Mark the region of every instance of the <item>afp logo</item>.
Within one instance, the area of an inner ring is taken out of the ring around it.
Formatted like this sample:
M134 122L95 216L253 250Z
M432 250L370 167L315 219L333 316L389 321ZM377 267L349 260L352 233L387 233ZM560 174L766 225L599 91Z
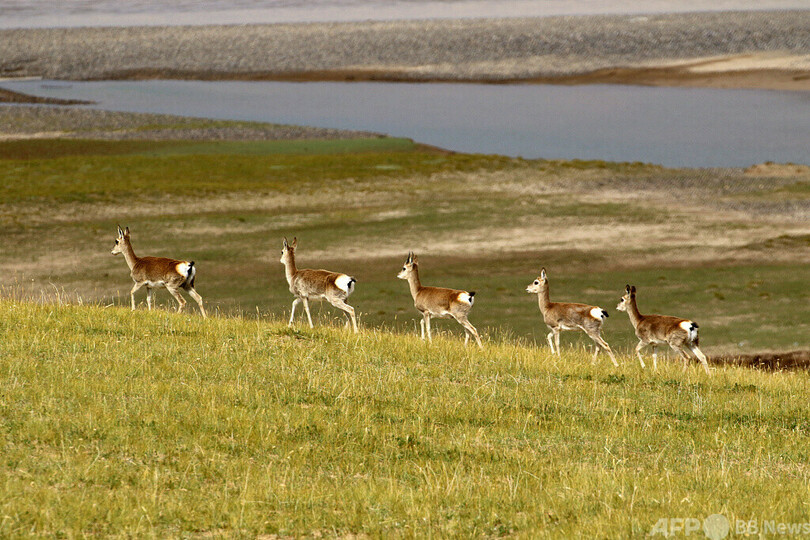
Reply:
M721 540L727 537L730 531L730 524L727 518L720 514L713 514L702 520L695 518L661 518L657 521L648 535L649 536L663 535L664 537L683 536L688 537L702 533L711 540Z

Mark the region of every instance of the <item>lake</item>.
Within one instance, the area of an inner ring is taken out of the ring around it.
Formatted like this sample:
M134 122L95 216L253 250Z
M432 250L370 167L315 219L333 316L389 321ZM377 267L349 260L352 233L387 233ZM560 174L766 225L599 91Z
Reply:
M594 159L612 161L642 161L670 166L703 167L746 166L764 161L810 163L810 92L797 92L604 85L563 86L524 84L480 84L341 82L292 83L288 82L120 81L82 82L46 81L4 81L1 86L16 91L45 96L97 101L93 107L110 110L161 113L220 119L249 120L370 131L402 137L456 151L554 159Z

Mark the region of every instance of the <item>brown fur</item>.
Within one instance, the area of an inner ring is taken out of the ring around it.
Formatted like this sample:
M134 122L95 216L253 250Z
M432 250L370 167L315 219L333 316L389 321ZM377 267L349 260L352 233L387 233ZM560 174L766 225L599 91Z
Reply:
M297 237L290 244L285 237L283 244L282 255L280 261L285 267L285 273L289 286L289 290L295 297L292 307L289 325L293 324L295 308L299 302L303 302L310 328L314 327L312 321L309 306L309 300L319 300L324 299L334 306L346 313L355 333L358 332L354 308L346 303L346 300L353 290L354 278L345 274L323 270L305 269L297 270L295 262L295 250L297 246ZM341 278L347 283L348 291L341 288L337 283Z
M538 297L538 303L545 323L551 331L547 336L547 340L552 351L554 354L556 343L556 353L561 356L559 339L561 331L570 330L581 330L593 340L596 346L593 358L594 363L601 348L608 353L615 366L619 366L615 356L607 343L601 336L601 330L603 323L603 318L594 316L591 310L605 311L597 306L578 303L563 303L550 301L549 288L545 268L543 268L539 277L525 289L530 293L536 293Z
M111 253L115 255L122 252L131 271L131 276L135 284L130 292L132 310L136 310L134 295L140 288L145 286L147 290L147 301L148 309L152 310L153 298L153 289L164 287L169 291L178 303L178 312L182 311L186 303L179 292L180 288L186 290L198 304L203 318L207 316L203 306L202 298L193 287L196 275L196 267L191 275L179 273L176 265L185 264L190 268L194 267L194 262L158 257L137 257L131 244L129 227L123 230L118 226L118 237Z
M432 340L430 321L431 317L442 318L454 318L465 330L465 346L472 335L479 347L483 348L478 332L468 320L468 315L471 310L475 293L461 290L437 287L422 287L418 272L418 258L411 252L397 277L408 281L416 309L422 313L423 318L420 322L423 340L426 328L428 340ZM470 301L465 301L465 297L469 297Z
M635 286L627 285L624 294L617 306L617 310L627 312L639 341L636 347L636 353L643 368L644 364L641 351L646 345L652 345L654 368L657 369L657 353L656 348L658 344L667 344L684 360L684 370L688 365L690 357L686 350L690 350L702 364L706 373L710 373L706 357L698 347L699 339L697 332L697 324L690 320L676 317L653 314L649 315L642 315L637 307ZM693 335L682 327L681 323L688 323L695 326Z

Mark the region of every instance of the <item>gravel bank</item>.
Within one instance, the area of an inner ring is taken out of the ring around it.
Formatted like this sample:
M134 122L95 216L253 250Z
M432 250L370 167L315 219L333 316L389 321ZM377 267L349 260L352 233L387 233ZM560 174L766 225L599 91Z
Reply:
M668 65L678 60L778 52L794 58L799 78L810 64L810 10L806 11L701 13L640 16L597 16L512 19L411 21L350 23L176 27L29 29L0 31L0 76L35 76L70 80L147 78L240 79L358 79L484 81L538 80L581 76L618 68Z
M381 136L374 133L355 131L250 122L220 121L167 115L114 112L88 109L26 106L0 107L0 140L47 137L121 140L275 140L364 138Z

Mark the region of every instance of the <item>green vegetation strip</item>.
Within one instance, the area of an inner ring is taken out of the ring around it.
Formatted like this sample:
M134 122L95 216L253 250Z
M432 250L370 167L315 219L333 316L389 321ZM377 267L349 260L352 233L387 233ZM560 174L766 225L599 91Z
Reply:
M147 140L113 141L86 139L42 139L7 141L0 142L0 160L27 160L50 159L71 156L147 155L246 155L309 154L338 154L354 152L395 151L411 151L418 147L411 139L383 137L375 138L286 140L272 141L151 141Z
M27 141L18 148L13 143L5 143L7 149L4 167L4 181L0 187L0 202L16 202L35 198L58 202L108 200L125 195L180 195L245 191L269 191L288 192L295 189L329 186L334 180L350 179L354 181L377 180L391 176L426 174L448 171L504 168L523 161L504 158L455 154L446 156L433 150L423 148L403 139L366 139L359 142L355 140L308 142L243 143L133 142L60 141L51 148L45 141ZM31 158L39 147L43 154L51 152L52 159ZM20 159L7 159L12 153Z
M587 354L567 353L560 361L537 349L514 344L488 345L484 352L439 338L430 346L415 338L368 331L355 336L337 329L291 330L278 321L214 318L109 308L42 305L0 300L0 475L0 536L224 536L270 534L288 535L521 536L585 534L605 538L645 537L661 517L724 515L731 520L760 518L786 522L808 522L808 390L805 373L765 373L735 368L719 368L712 377L664 365L658 372L640 371L629 357L618 370L603 362L592 367Z

